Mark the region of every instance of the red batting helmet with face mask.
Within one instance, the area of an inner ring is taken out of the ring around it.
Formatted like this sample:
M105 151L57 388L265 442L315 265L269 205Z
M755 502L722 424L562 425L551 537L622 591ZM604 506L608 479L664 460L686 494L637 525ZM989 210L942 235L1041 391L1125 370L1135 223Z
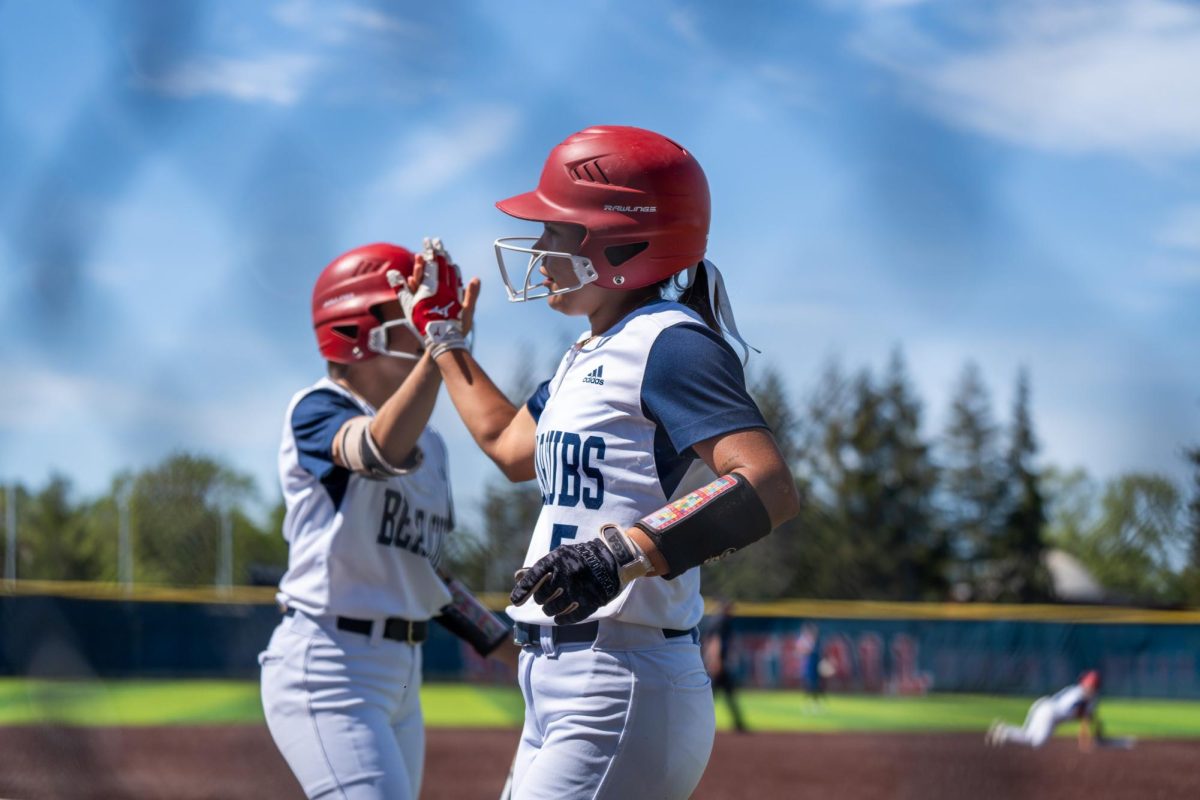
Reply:
M669 138L648 130L624 126L597 126L575 133L553 149L545 163L537 189L495 203L499 209L512 216L533 221L567 223L581 227L585 234L577 253L551 253L531 247L536 238L506 237L496 241L497 257L510 300L521 301L571 291L593 281L604 288L630 290L651 285L699 263L705 255L710 217L709 189L703 170L690 152ZM578 284L553 290L542 284L539 269L547 255L570 257ZM519 286L514 286L505 263L505 254L519 254L520 266L513 269L515 278L525 273Z
M415 256L407 249L387 243L376 243L353 249L339 256L322 271L315 284L312 299L312 317L320 353L329 361L346 364L367 360L379 354L415 360L420 355L388 350L387 345L388 329L399 326L409 329L420 342L420 337L406 319L400 319L382 323L371 309L397 300L396 290L389 284L386 274L388 270L400 270L405 277L412 275Z

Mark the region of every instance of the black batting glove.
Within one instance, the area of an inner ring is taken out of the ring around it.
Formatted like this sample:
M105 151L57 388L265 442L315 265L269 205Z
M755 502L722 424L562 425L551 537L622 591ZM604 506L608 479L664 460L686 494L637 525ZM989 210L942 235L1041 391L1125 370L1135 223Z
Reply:
M547 616L552 616L556 624L563 625L581 622L618 595L622 585L616 556L601 540L590 541L560 546L540 559L530 567L517 572L517 582L510 596L511 602L517 606L523 605L532 596Z

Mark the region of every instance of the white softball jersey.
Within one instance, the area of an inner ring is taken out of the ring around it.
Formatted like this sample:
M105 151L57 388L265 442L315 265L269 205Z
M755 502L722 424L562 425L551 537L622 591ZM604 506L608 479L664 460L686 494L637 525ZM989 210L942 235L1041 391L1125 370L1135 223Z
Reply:
M695 312L676 302L657 301L638 308L600 337L583 336L566 352L553 378L542 384L526 404L537 423L536 472L544 503L523 564L528 566L559 545L598 538L602 524L611 523L627 528L641 518L715 478L691 448L699 441L743 429L767 426L747 392L741 362L721 336L709 330ZM590 617L685 631L697 625L704 614L698 567L672 580L646 578L632 581L619 596ZM536 603L507 607L510 617L530 624L553 625Z
M1096 697L1088 698L1083 687L1078 684L1074 684L1058 691L1046 700L1052 712L1055 723L1078 719L1086 716L1090 717L1094 712Z
M341 426L354 416L375 416L374 407L327 377L294 395L286 412L279 458L280 477L287 509L282 532L289 544L289 562L277 597L280 603L314 617L334 615L363 619L394 617L427 621L452 599L434 570L443 552L444 540L455 524L449 485L447 451L441 436L430 426L423 431L417 442L424 459L411 473L382 480L368 479L332 462L332 441Z

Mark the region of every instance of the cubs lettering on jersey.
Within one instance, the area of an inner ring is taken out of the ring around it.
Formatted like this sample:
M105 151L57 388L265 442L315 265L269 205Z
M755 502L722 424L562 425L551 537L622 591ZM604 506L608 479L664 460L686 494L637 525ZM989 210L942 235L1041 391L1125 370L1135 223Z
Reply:
M733 431L766 425L746 391L740 362L722 338L705 327L696 313L679 304L663 301L638 308L602 337L583 336L564 356L553 378L542 385L526 405L537 421L535 464L543 505L524 563L528 565L563 543L596 538L603 523L626 526L715 478L691 449L692 444ZM698 623L703 613L697 569L670 581L655 578L634 581L614 600L592 615L663 628L689 629ZM507 609L512 618L533 624L552 624L535 603Z
M289 565L280 585L279 602L314 616L333 614L357 618L403 617L414 620L430 619L452 599L435 570L454 522L452 503L448 488L446 448L438 432L427 426L416 443L425 457L413 472L383 480L372 480L332 463L332 438L349 418L376 413L368 403L327 378L294 395L285 417L279 466L286 507L283 533L289 544Z
M597 465L604 459L605 443L600 436L592 435L585 438L574 432L558 431L538 432L535 464L544 504L576 507L581 501L585 507L593 510L602 507L604 496L604 478Z

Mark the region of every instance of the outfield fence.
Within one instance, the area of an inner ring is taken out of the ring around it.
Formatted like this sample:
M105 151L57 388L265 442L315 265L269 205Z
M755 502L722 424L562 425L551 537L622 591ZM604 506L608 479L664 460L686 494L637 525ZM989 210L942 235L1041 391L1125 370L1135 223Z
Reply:
M1104 671L1106 695L1200 699L1200 612L1085 606L1028 606L794 601L739 605L734 621L729 660L745 686L806 689L813 675L823 674L824 690L835 692L906 694L961 692L1034 695L1052 691L1072 681L1082 670L1095 667ZM256 677L258 655L280 617L270 589L248 587L219 594L210 589L140 587L129 593L114 585L21 582L0 592L0 674L45 677ZM511 681L501 665L484 661L435 624L424 648L425 674L431 680ZM488 604L500 609L503 597L486 597Z

